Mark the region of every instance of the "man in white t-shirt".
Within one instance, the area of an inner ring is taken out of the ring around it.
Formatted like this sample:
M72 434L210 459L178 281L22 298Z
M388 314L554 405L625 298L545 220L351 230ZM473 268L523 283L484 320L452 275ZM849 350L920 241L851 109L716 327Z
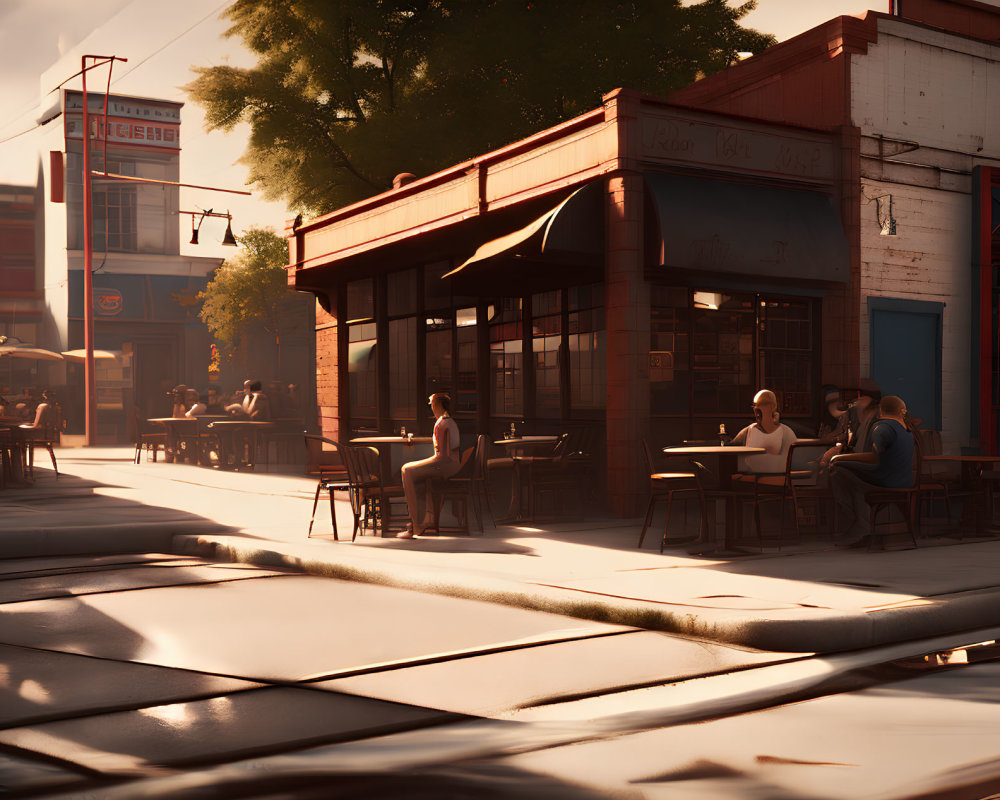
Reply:
M751 473L781 473L785 471L788 449L797 438L792 429L780 422L780 415L777 408L777 398L772 391L764 389L759 391L754 397L753 404L755 422L738 432L730 444L764 448L766 452L741 458L740 471Z

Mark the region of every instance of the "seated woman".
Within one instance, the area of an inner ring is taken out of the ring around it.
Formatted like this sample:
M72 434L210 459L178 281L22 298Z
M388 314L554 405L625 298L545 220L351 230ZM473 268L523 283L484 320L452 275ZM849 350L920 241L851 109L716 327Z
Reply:
M429 399L432 411L437 419L433 431L434 456L404 464L401 472L403 489L411 522L404 533L397 534L398 538L411 538L422 533L430 521L424 517L430 514L430 481L434 478L449 478L460 469L460 443L458 426L450 415L450 395L435 392ZM424 482L425 486L418 491L417 482Z
M58 417L56 409L49 396L48 390L42 390L41 401L37 404L32 422L26 423L18 426L23 429L37 431L44 434L47 429L55 429Z
M795 433L786 425L780 423L780 415L777 408L777 398L772 391L764 389L759 391L754 397L753 404L755 422L738 432L730 444L765 448L765 453L746 456L741 459L741 471L749 473L782 473L785 469L788 449L796 439Z

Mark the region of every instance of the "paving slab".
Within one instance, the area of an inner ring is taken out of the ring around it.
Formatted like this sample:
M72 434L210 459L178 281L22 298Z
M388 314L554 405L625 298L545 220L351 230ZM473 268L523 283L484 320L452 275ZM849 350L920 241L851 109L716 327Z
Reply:
M45 790L54 791L79 782L83 779L83 773L70 769L63 768L55 764L7 753L0 753L0 786L3 792L13 796L15 792L36 793Z
M637 631L617 635L548 644L312 683L314 687L431 706L460 713L483 715L583 695L594 694L652 683L661 683L762 665L802 657L798 654L768 653L687 639L656 632Z
M749 797L830 799L932 796L934 792L987 779L1000 780L1000 727L997 723L997 686L1000 681L1000 664L976 665L765 710L759 712L546 749L502 759L515 768L612 792L630 785L640 798L714 798L738 800Z
M621 631L627 628L486 603L398 589L301 575L19 602L4 605L0 642L129 661L136 661L260 680L300 680L312 677L331 677L354 670L518 644L594 636Z
M0 744L58 758L101 773L126 775L157 774L163 767L178 768L192 764L214 762L307 746L322 742L350 740L461 720L460 716L422 708L346 695L283 687L270 687L193 701L38 724L0 731Z
M104 556L81 555L70 557L50 557L0 559L0 576L12 576L17 577L34 574L52 574L62 571L76 572L90 570L113 569L121 566L147 564L203 564L205 559L166 553L117 553Z
M159 587L204 584L240 580L288 576L287 572L274 571L248 565L229 564L221 565L209 565L194 563L180 563L168 565L144 565L134 568L125 567L95 571L15 578L0 579L0 605L10 603L49 598L84 595L99 592L118 592Z
M0 727L24 725L41 720L136 706L144 706L259 687L257 683L181 670L92 658L83 656L0 644Z

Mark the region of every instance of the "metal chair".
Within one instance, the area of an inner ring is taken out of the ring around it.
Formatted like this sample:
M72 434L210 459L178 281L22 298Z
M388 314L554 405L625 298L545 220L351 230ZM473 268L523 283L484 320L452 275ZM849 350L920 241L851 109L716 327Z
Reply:
M344 456L344 448L336 441L315 435L305 434L304 439L309 465L314 466L318 474L318 479L307 537L311 538L319 497L322 491L328 491L329 497L334 539L339 540L335 503L335 492L340 491L350 492L351 486L349 475ZM333 449L326 452L336 456L339 463L334 463L324 457L324 444ZM356 534L357 523L351 537Z
M657 502L663 498L667 498L666 517L660 548L661 553L667 542L671 509L674 493L691 493L698 494L698 486L694 472L660 472L655 469L653 453L647 441L644 438L641 442L642 453L650 481L649 487L650 497L637 547L641 549L647 531L652 519Z

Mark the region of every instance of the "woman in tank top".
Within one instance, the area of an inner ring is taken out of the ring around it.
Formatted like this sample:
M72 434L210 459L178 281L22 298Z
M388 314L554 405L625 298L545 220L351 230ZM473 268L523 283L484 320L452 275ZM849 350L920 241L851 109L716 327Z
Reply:
M436 419L433 431L434 455L429 458L407 463L401 468L402 483L411 522L405 531L397 535L398 538L411 538L416 535L420 535L431 521L428 517L431 510L430 484L433 478L446 478L455 474L460 468L460 443L458 426L450 416L450 395L435 392L428 400Z

